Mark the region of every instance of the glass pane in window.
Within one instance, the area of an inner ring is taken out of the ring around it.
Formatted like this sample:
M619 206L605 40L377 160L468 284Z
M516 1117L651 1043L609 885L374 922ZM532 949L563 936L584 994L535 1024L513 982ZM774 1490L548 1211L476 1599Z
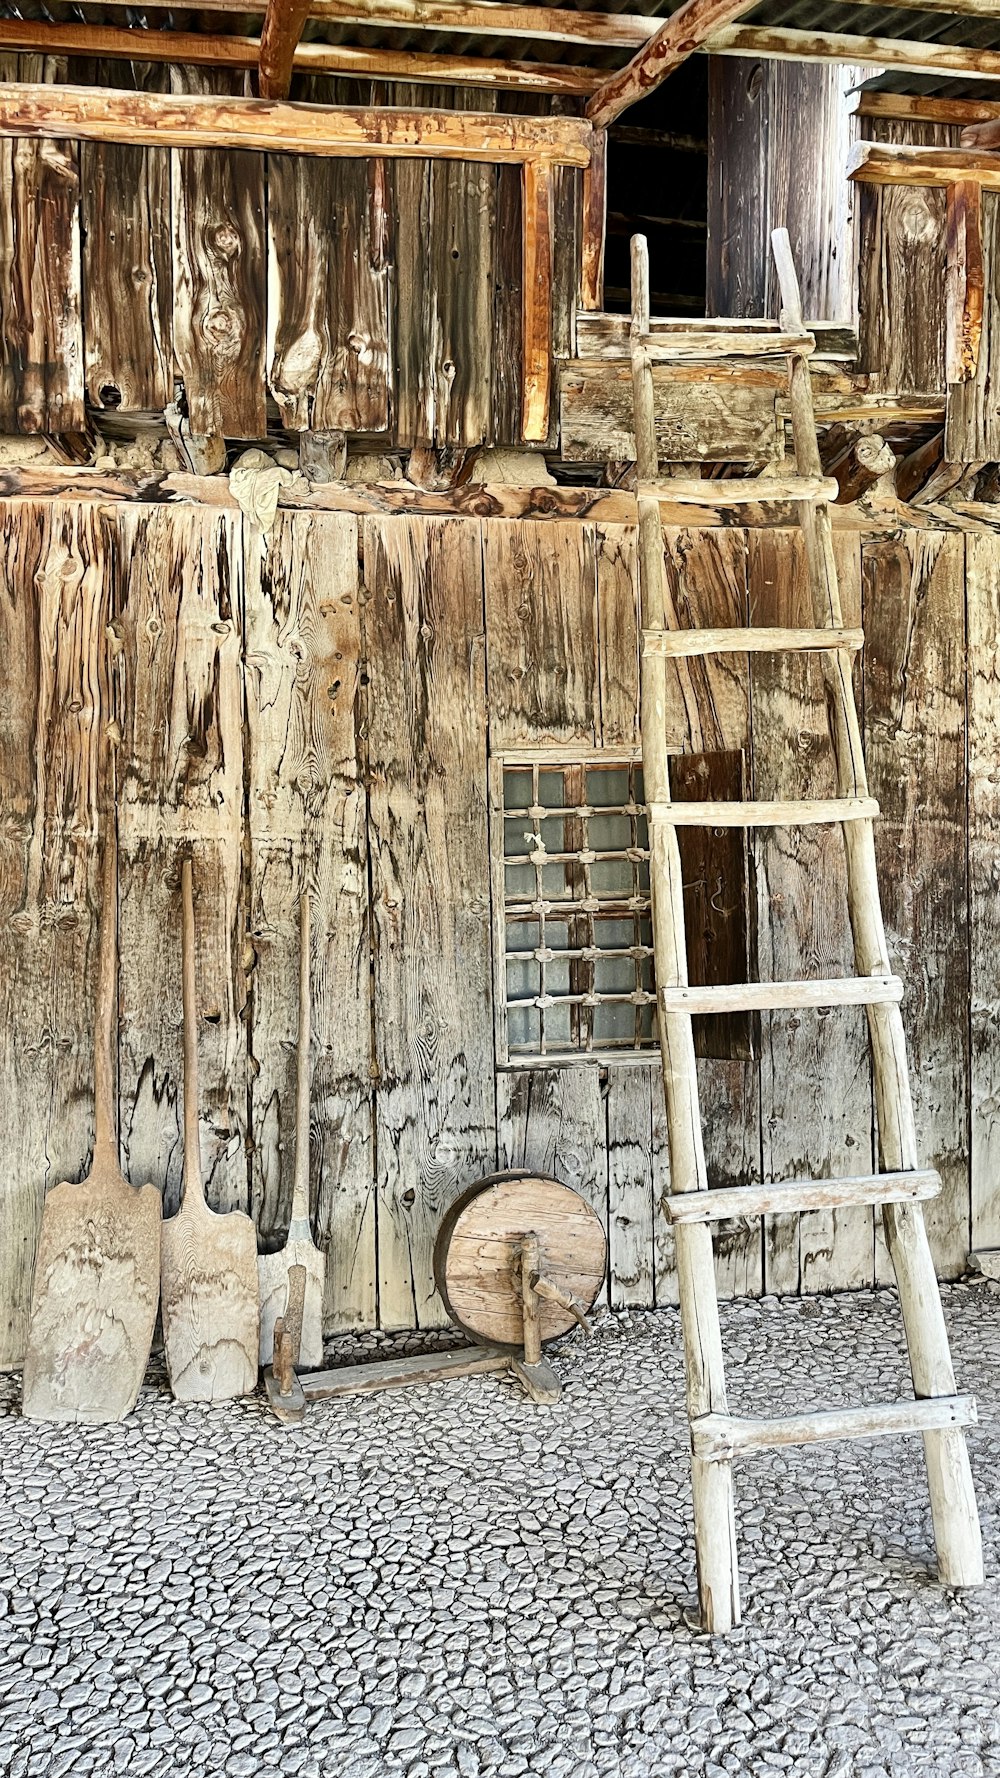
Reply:
M506 809L525 810L531 806L532 798L532 772L530 768L506 767L503 773L503 782L504 804Z

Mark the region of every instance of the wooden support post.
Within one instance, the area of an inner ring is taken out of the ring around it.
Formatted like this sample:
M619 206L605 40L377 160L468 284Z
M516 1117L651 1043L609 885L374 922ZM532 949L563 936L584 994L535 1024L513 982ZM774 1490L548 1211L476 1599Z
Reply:
M604 300L604 269L607 205L607 130L595 130L590 163L583 174L582 258L580 301L583 311L601 311Z
M677 1271L684 1342L688 1417L692 1421L711 1413L726 1413L726 1392L711 1231L707 1223L677 1225L675 1233ZM696 1554L702 1623L708 1631L725 1632L740 1620L731 1463L706 1461L692 1450L692 1481ZM672 1192L708 1190L691 1015L661 1011L659 1021L666 1101ZM683 883L678 838L674 825L656 824L649 835L655 977L658 989L687 986ZM645 237L632 241L632 315L631 338L638 480L655 484L658 470L652 373L642 341L649 330L649 271ZM640 697L644 784L646 799L666 805L671 801L667 744L667 663L664 656L642 655ZM641 628L646 631L678 627L666 585L659 507L655 498L638 498Z
M552 162L545 157L525 160L522 177L522 226L523 248L522 291L523 336L523 387L522 432L525 442L544 442L548 434L552 354L552 290L553 268L552 237Z
M958 180L947 187L946 268L946 382L952 384L970 381L977 369L984 314L985 286L981 216L981 188L975 180Z
M261 99L286 99L289 93L296 49L310 10L310 0L268 0L261 33L258 70L258 88Z
M524 1236L521 1245L521 1278L523 1329L523 1350L525 1364L536 1365L541 1361L542 1352L539 1307L539 1301L535 1293L534 1285L539 1273L540 1257L539 1237L534 1232Z
M886 1204L883 1214L886 1239L897 1280L915 1393L918 1398L954 1396L955 1380L940 1295L920 1204ZM945 1585L980 1585L983 1579L981 1535L965 1437L959 1428L925 1432L924 1444L940 1577ZM917 1170L918 1154L902 1019L898 1003L881 1002L868 1005L881 1161L886 1171ZM892 972L882 916L872 822L862 820L844 827L850 917L858 976L890 976ZM868 786L848 652L820 656L826 682L831 736L839 795L867 796ZM843 625L829 508L803 505L798 508L807 548L816 624ZM807 360L794 354L789 359L789 394L796 467L802 475L821 473ZM799 289L786 230L771 235L782 299L782 324L792 329L803 326Z

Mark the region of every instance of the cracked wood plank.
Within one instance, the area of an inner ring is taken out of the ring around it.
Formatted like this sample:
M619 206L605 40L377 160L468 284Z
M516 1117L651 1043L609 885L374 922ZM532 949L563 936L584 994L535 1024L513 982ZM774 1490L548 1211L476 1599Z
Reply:
M108 795L105 728L110 706L106 661L108 542L106 520L97 509L50 502L0 506L0 653L17 670L6 673L0 709L0 1065L4 1110L0 1125L0 1367L20 1365L25 1345L34 1259L45 1190L62 1180L79 1181L88 1171L94 1133L92 1036L96 982L99 901L98 838Z
M164 1194L164 1214L177 1210L182 1172L182 1020L180 929L180 855L194 846L199 887L197 951L201 1157L207 1199L217 1210L248 1209L245 1133L247 1092L245 913L242 849L243 746L241 517L226 512L132 507L117 513L119 559L114 622L123 684L119 784L121 1062L119 1087L122 1145L130 1178L152 1181Z
M265 374L266 271L264 157L250 152L190 149L172 151L174 348L184 387L191 432L197 437L263 438L267 429Z
M264 1246L283 1245L291 1211L293 1181L300 885L310 884L312 939L312 1074L310 1120L310 1203L314 1238L326 1251L324 1326L330 1331L376 1324L376 1280L366 802L359 752L361 677L357 519L348 515L280 513L269 539L246 534L246 666L250 936L254 953L250 1092L252 1196Z
M0 431L59 434L85 430L79 210L80 185L77 144L72 142L16 140L0 137Z
M867 1028L862 1010L837 1009L821 1012L761 1014L760 1088L763 1178L797 1177L830 1178L872 1171L872 1093ZM835 827L760 830L754 844L757 895L757 944L762 981L853 975L854 957L847 911L847 885L842 836ZM753 722L753 797L834 796L836 785L820 671L815 657L754 655L750 663ZM869 1286L874 1280L874 1223L870 1207L765 1218L765 1286L768 1292L808 1293ZM750 622L765 626L809 625L812 620L802 534L791 532L750 532ZM838 533L834 538L845 624L858 625L860 610L859 540Z
M127 411L160 410L174 399L172 327L172 279L169 236L170 162L169 151L107 143L80 144L84 245L83 276L86 293L84 328L85 378L88 399L96 408Z
M458 521L367 519L364 526L364 653L370 678L369 791L377 1080L376 1090L379 1302L383 1326L440 1325L447 1319L433 1283L432 1249L440 1219L460 1188L494 1168L496 1155L493 1017L490 960L490 876L486 811L486 722L482 559L479 527Z

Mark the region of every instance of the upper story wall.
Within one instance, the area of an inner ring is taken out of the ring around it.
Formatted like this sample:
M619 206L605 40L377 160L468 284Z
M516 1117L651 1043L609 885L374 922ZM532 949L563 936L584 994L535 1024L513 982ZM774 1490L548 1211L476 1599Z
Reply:
M386 445L450 447L518 443L521 436L521 169L443 161L335 160L238 152L3 140L0 154L0 431L73 434L85 430L87 409L133 419L179 401L196 438L260 439L270 430L344 432ZM545 111L553 100L457 89L315 78L306 97L325 103ZM553 350L570 352L580 263L580 171L566 168L555 172ZM80 84L162 90L235 91L234 78L204 71L63 59L57 77ZM28 56L0 58L0 78L37 80L56 69Z

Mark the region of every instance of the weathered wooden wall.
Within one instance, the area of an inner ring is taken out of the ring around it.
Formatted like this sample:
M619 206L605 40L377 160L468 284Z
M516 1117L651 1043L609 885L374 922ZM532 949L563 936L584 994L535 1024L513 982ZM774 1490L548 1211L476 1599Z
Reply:
M492 1003L487 754L516 746L631 746L635 737L638 654L632 530L599 523L369 517L285 511L266 540L233 511L23 501L0 504L0 1089L0 1362L20 1358L39 1206L47 1185L85 1172L92 1134L90 1021L96 961L96 838L111 789L103 733L113 697L121 738L116 770L121 940L119 1067L122 1155L133 1179L153 1179L172 1210L180 1184L180 984L177 855L193 842L199 929L202 1154L212 1202L252 1209L264 1244L280 1242L290 1210L297 889L306 872L314 890L312 1168L317 1236L329 1243L327 1317L330 1327L432 1325L442 1317L429 1274L434 1227L460 1184L499 1165L550 1169L585 1193L610 1230L609 1298L617 1305L670 1301L675 1290L669 1234L654 1205L668 1180L662 1092L655 1065L496 1070ZM960 1273L970 1246L1000 1241L996 831L1000 746L1000 546L992 537L923 532L876 540L837 534L846 610L866 623L863 699L891 952L908 985L905 1007L923 1152L946 1182L930 1223L941 1272ZM872 1164L873 1116L867 1045L858 1013L763 1016L756 1059L700 1060L712 1181L865 1170ZM752 795L828 793L831 775L820 688L809 661L697 661L669 707L673 749L743 759ZM810 829L760 835L753 861L753 942L763 974L829 974L850 966L838 838ZM674 531L667 561L677 606L689 623L803 622L797 533ZM720 1283L729 1292L818 1290L869 1283L885 1269L873 1214L863 1210L724 1227L719 1240Z
M87 411L153 415L181 394L194 435L242 440L264 438L269 418L291 431L346 432L388 445L450 447L518 443L521 435L521 194L519 169L452 162L318 159L214 150L176 150L92 143L0 142L0 432L82 432ZM560 354L571 351L579 269L580 173L561 168L556 175L552 344ZM313 78L309 96L324 103L516 110L519 94ZM236 91L238 77L220 72L68 58L58 64L61 78L111 87ZM0 57L0 78L42 78L41 58ZM543 96L531 108L543 112L553 103Z

